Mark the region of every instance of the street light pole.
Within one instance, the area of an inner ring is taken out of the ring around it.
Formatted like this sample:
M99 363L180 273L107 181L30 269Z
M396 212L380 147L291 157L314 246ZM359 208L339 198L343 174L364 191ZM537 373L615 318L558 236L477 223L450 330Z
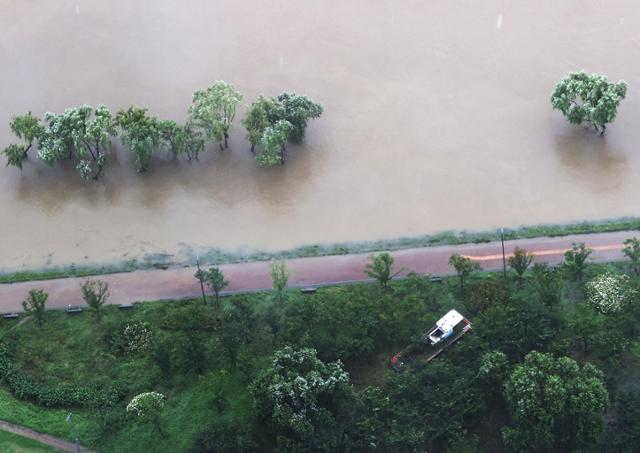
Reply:
M202 293L203 302L206 306L206 297L204 289L203 279L202 279L200 271L201 271L199 263L199 256L196 256L196 260L198 272L198 279L200 282L201 289Z
M502 247L503 267L503 273L505 281L506 281L507 276L506 267L506 259L504 241L504 231L502 227L500 228L501 242Z
M77 427L75 422L73 419L73 414L71 413L70 412L66 418L66 421L71 423L72 425L72 436L74 437L75 449L75 453L81 453L79 438L77 432Z

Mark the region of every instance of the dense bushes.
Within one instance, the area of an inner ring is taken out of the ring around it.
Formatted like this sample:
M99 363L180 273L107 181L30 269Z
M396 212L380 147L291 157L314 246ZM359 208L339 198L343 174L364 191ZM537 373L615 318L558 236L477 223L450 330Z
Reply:
M61 384L56 386L51 386L37 381L32 377L16 368L13 363L11 351L8 345L2 341L0 345L0 379L17 398L28 400L47 407L63 407L67 408L84 407L96 407L109 406L115 404L123 398L123 390L115 386L108 386L104 387Z

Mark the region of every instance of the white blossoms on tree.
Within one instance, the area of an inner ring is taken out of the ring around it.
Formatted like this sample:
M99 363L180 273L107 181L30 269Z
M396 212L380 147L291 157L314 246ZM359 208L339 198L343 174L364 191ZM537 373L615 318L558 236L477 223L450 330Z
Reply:
M136 395L129 403L126 409L127 413L131 413L141 418L152 417L159 413L164 406L165 401L165 397L163 394L156 392L146 392Z
M596 277L587 283L585 287L586 299L588 303L601 313L606 314L619 312L624 305L629 299L634 291L628 287L629 276L625 275L618 275L607 272Z
M140 322L134 322L125 326L124 333L124 337L126 341L126 347L128 352L143 352L149 350L152 344L153 336L151 331L148 327L146 323Z

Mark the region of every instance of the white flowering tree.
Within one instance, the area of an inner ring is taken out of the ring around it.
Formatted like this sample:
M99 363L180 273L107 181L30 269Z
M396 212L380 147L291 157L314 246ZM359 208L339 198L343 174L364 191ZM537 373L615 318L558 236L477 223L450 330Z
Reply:
M126 325L123 333L125 338L127 351L133 353L140 352L144 352L150 349L152 345L153 337L152 332L146 323L140 322L135 322Z
M48 124L46 129L40 134L38 156L47 166L54 166L64 159L71 159L75 155L79 161L76 167L83 179L98 179L106 164L106 153L111 144L111 136L116 135L115 122L111 113L107 107L100 105L94 110L91 106L85 105L79 107L66 109L61 115L49 112L45 113L45 120Z
M140 420L151 421L159 432L163 434L162 426L160 419L160 415L165 404L165 397L162 393L154 392L146 392L137 395L130 401L126 408L126 412L134 416Z
M614 274L607 272L596 277L588 282L585 286L586 301L594 308L603 314L607 314L619 312L629 299L633 292L629 287L629 276L622 274Z
M523 363L517 365L507 380L504 390L504 397L511 414L512 425L503 429L503 437L507 445L516 451L531 451L546 450L552 446L565 451L575 451L575 446L593 441L603 429L602 414L608 405L608 396L602 372L590 363L580 366L572 359L568 357L555 358L550 354L531 351L525 358Z
M318 428L332 425L335 421L338 403L350 394L349 377L340 361L324 364L317 356L316 350L310 348L294 349L288 346L275 353L270 367L263 371L256 381L250 386L258 414L273 424L275 429L284 432L292 432L298 435L312 434Z

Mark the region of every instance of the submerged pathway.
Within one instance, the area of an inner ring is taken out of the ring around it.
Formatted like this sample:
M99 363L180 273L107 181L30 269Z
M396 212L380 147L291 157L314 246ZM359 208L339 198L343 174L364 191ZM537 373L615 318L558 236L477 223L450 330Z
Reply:
M194 277L195 267L149 270L92 277L108 282L110 291L109 303L114 304L193 297L201 294L200 284ZM449 256L457 253L479 261L485 270L502 270L502 244L498 241L488 243L430 247L400 250L391 253L395 258L395 268L436 275L447 275L453 272L448 263ZM514 240L505 243L507 256L517 246L524 248L535 255L535 261L556 264L562 262L564 253L574 243L583 242L594 251L589 260L597 262L608 262L625 259L622 251L624 239L640 235L638 231L574 235L552 238L542 238ZM289 287L299 287L368 280L362 271L369 260L370 253L293 259L287 260L286 265L290 272ZM42 289L50 295L46 305L50 308L61 308L70 305L83 305L78 286L85 278L65 278L61 279L5 284L0 284L0 312L22 311L21 303L30 289ZM219 266L229 282L226 292L242 292L269 289L271 285L270 262L250 262Z

